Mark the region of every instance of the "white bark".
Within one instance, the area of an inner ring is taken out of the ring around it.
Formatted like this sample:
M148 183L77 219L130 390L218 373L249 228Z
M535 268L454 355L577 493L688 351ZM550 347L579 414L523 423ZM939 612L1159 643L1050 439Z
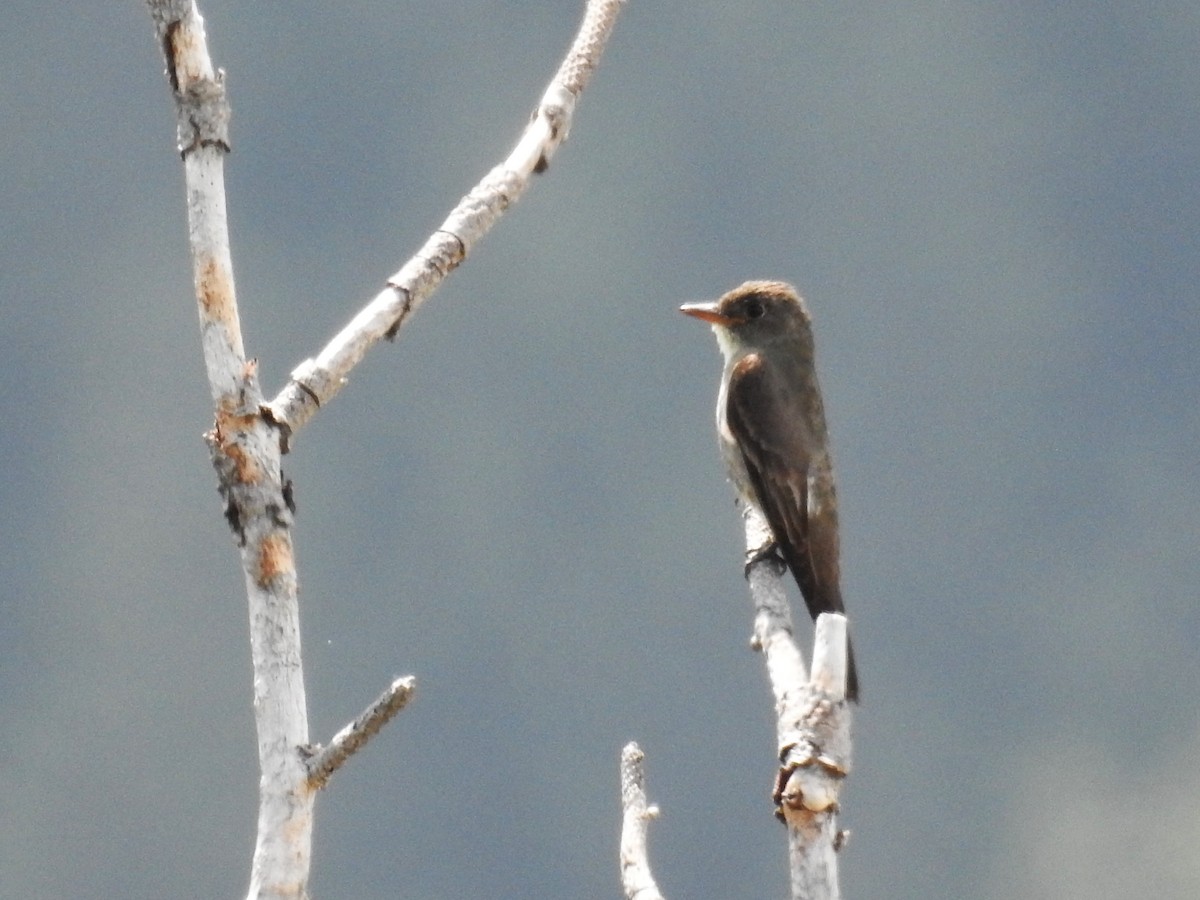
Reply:
M325 748L311 748L311 757L308 761L309 785L318 789L324 787L330 776L350 757L407 705L415 689L415 680L412 676L396 680L368 707L352 722L339 731Z
M622 750L620 770L623 816L620 843L620 859L622 887L627 900L664 900L652 875L649 863L647 847L648 822L658 817L659 809L648 802L645 791L644 754L636 743L630 743Z
M745 505L746 544L750 562L747 574L755 612L753 645L763 653L775 701L780 765L774 794L778 816L787 824L792 897L796 900L839 900L837 853L845 841L837 820L839 792L850 767L850 709L845 699L847 652L845 616L825 612L818 618L813 670L810 677L794 638L790 609L781 579L786 569L776 557L759 552L769 538L769 530L758 511Z
M769 528L757 509L741 503L745 525L748 581L754 609L753 647L763 653L776 708L780 767L776 773L774 797L777 817L787 825L792 900L840 900L837 855L847 837L839 828L837 819L839 792L851 766L850 709L845 697L848 647L845 616L826 612L817 619L812 674L806 671L803 656L793 637L792 615L781 578L787 569L774 553L763 552L773 542ZM623 816L620 855L622 883L626 898L658 900L662 897L650 871L646 843L646 823L657 815L657 808L648 806L644 790L643 753L634 742L622 752L621 773Z
M580 31L513 151L467 194L416 254L388 279L384 288L314 357L301 362L292 372L290 382L266 407L288 441L315 413L344 387L350 372L382 337L392 339L447 275L465 259L474 245L525 191L531 174L542 172L570 130L577 99L589 81L610 35L623 0L589 0Z
M310 747L301 653L290 496L279 465L289 436L344 384L347 373L380 337L393 335L409 315L466 255L472 245L524 190L529 174L542 170L568 132L575 101L586 84L611 31L621 0L590 0L582 29L516 149L464 199L418 255L388 281L388 287L315 359L301 365L283 394L268 407L258 385L255 365L246 358L239 322L226 217L223 166L229 147L229 112L222 75L211 65L202 19L193 0L147 0L167 64L167 76L176 102L178 147L184 164L190 244L205 363L216 410L214 427L207 435L229 522L240 548L249 605L255 712L261 777L257 833L248 898L305 898L311 863L314 796L335 770L402 708L413 690L412 679L397 680L326 748Z
M216 410L215 427L206 435L226 503L226 516L240 546L249 606L255 708L261 778L258 825L249 896L303 898L309 870L314 792L307 786L307 769L298 749L308 744L308 727L299 635L296 576L291 532L292 516L281 473L281 448L276 429L258 413L262 402L254 364L246 360L240 329L226 219L223 166L228 147L229 110L222 77L210 62L202 19L192 1L152 0L149 5L166 58L168 78L176 99L178 145L184 164L190 244L205 363Z

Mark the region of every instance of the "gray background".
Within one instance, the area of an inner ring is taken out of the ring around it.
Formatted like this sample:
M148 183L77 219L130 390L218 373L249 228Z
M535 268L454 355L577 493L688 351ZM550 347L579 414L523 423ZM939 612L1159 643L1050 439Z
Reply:
M793 280L810 300L840 480L845 578L865 688L844 822L854 833L842 877L848 897L1195 897L1200 892L1197 547L1200 9L1194 2L631 3L560 156L393 345L375 351L285 460L296 483L303 625L313 737L326 739L399 673L420 676L419 700L340 775L317 805L315 896L616 897L617 753L632 738L647 750L651 793L665 811L650 838L656 873L670 897L783 896L783 836L768 809L774 735L761 660L750 652L737 519L718 463L710 417L720 360L709 332L674 309L755 276ZM191 293L181 173L161 59L141 4L10 0L0 15L0 189L3 193L0 483L0 896L241 896L247 882L257 785L244 589L200 434L211 420ZM246 341L272 394L420 244L462 194L509 150L577 26L579 3L207 2L211 51L229 74L235 149L227 167L235 263Z

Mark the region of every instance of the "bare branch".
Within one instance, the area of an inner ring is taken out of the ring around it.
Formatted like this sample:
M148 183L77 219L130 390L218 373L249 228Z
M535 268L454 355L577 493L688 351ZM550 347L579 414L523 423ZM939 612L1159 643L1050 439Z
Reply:
M810 681L813 687L829 696L832 701L839 702L845 699L848 665L847 621L843 614L823 614L817 619L814 640L813 661Z
M459 205L421 251L390 280L388 286L315 361L306 362L275 404L265 404L253 364L246 357L236 301L226 212L223 167L229 148L229 111L222 74L210 61L202 19L193 0L147 0L176 106L178 148L184 163L190 244L205 363L216 410L214 428L206 435L226 506L226 517L239 545L249 601L255 708L261 776L257 838L248 897L299 898L306 896L310 868L314 791L404 704L411 686L399 682L313 760L305 760L309 739L301 654L290 489L282 477L281 456L291 433L342 386L350 369L379 337L392 335L524 188L530 173L542 170L568 132L576 99L588 80L610 31L620 0L590 0L582 31L524 136L505 164L492 171Z
M649 805L645 794L644 754L636 743L629 743L622 750L620 769L623 815L623 821L620 842L620 861L622 886L627 900L663 900L650 869L647 848L647 827L649 822L660 814L657 806Z
M314 790L323 789L332 774L407 705L415 689L415 678L410 676L396 680L369 706L352 722L339 731L325 748L316 748L308 761L309 785Z
M476 242L493 226L505 210L525 192L531 174L541 172L569 133L576 102L589 81L611 33L622 0L589 0L579 33L516 146L505 161L490 171L461 201L415 255L387 281L385 288L344 327L316 357L304 361L292 371L290 383L265 407L268 415L283 431L285 442L344 387L350 372L382 337L392 339L447 275L463 262Z
M174 95L177 118L177 147L184 162L190 244L206 366L214 400L220 406L240 392L246 366L234 285L226 215L223 170L224 157L230 150L228 127L230 113L224 90L223 73L215 71L208 53L203 21L192 0L147 0L167 65L166 74Z
M308 726L300 647L291 504L282 475L279 433L259 414L263 401L254 365L246 360L236 301L227 223L223 171L224 156L229 150L229 112L222 75L210 62L202 18L192 0L148 0L176 105L178 148L184 163L189 234L205 364L216 409L214 428L206 435L226 506L226 517L238 541L247 589L254 675L254 699L261 777L257 835L249 897L304 897L310 867L313 800L298 747L308 744Z
M781 579L785 569L776 555L761 552L771 539L769 530L756 508L743 504L748 560L747 576L755 611L753 646L763 652L775 700L780 765L774 795L778 815L788 826L792 897L810 900L837 900L839 896L837 854L845 840L837 825L838 799L841 785L850 768L850 710L845 698L847 655L845 616L824 612L818 619L812 679L806 674L803 657L794 639L790 609Z

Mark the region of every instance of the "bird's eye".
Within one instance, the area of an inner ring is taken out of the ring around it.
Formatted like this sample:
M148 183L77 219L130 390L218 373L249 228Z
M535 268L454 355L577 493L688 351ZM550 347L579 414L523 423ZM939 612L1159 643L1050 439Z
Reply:
M756 319L762 316L764 312L764 308L760 301L752 300L745 305L745 314L750 319Z

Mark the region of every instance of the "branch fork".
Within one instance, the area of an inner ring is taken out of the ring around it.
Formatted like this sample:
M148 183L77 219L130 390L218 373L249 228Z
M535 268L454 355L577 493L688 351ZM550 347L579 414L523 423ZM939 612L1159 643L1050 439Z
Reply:
M223 75L210 60L203 21L194 0L147 0L175 103L178 150L183 160L193 275L205 365L216 414L215 427L206 435L226 507L226 518L238 541L248 598L256 723L261 774L257 833L248 898L306 898L311 861L314 795L340 766L402 709L413 692L412 678L399 679L324 748L310 746L299 628L298 583L292 537L291 487L282 474L281 457L294 433L345 386L349 372L381 337L390 339L526 188L530 174L542 171L569 131L576 100L588 82L612 30L622 0L589 0L580 31L515 150L465 197L413 258L386 282L385 288L317 356L295 367L290 382L274 400L266 402L257 383L255 362L247 358L240 327L227 222L223 163L229 149L229 108Z
M347 384L349 373L380 339L394 340L401 328L447 276L465 260L476 243L490 230L506 209L524 194L532 174L541 173L569 134L578 97L588 83L609 38L623 0L590 0L579 33L512 152L467 194L413 256L385 282L384 288L313 358L306 359L291 371L289 383L262 410L281 431L285 451L296 432Z
M408 676L396 680L369 706L358 717L335 734L328 746L310 746L303 749L308 771L308 784L311 789L318 790L325 787L333 773L361 748L407 705L415 690L415 678Z

